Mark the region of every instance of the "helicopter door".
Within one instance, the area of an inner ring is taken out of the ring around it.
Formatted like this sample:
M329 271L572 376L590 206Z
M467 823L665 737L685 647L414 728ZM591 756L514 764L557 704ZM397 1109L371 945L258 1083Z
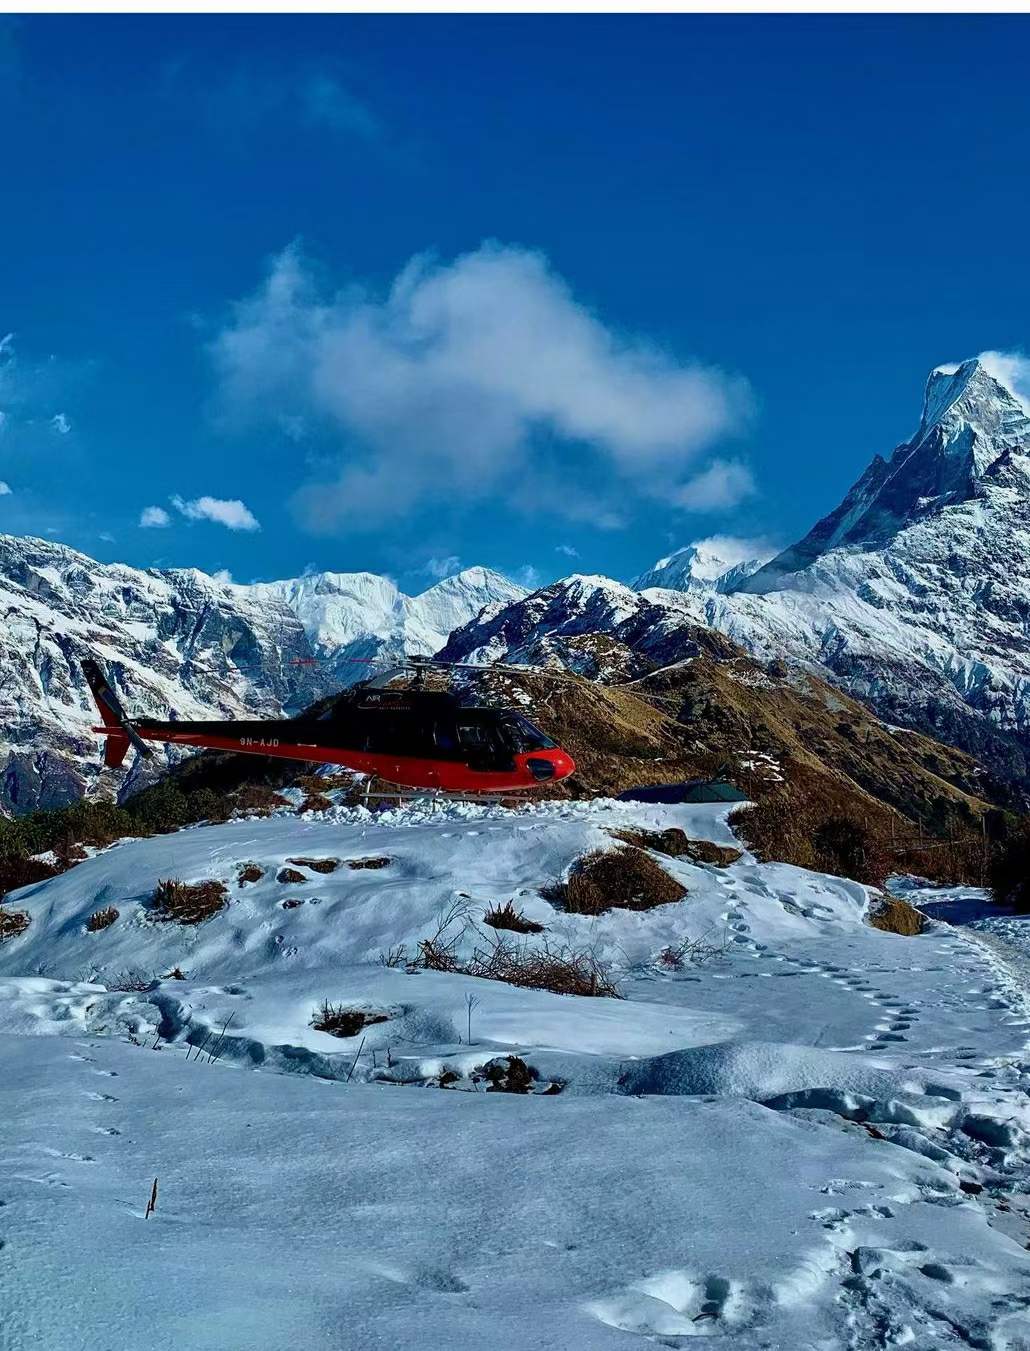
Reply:
M458 742L469 769L481 772L496 772L511 769L514 763L510 750L501 744L492 727L484 722L459 720L456 727Z

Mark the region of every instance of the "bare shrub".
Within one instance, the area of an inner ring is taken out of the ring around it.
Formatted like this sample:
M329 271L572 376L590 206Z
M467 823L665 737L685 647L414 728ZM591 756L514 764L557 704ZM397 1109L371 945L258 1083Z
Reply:
M237 877L238 885L242 886L259 881L264 877L264 870L255 863L247 863L241 866Z
M388 857L376 856L378 857L370 857L346 860L346 865L349 869L356 870L376 870L388 867L391 861Z
M458 960L452 946L437 939L422 940L412 967L449 972L502 982L519 988L540 989L560 994L617 998L621 995L608 967L588 950L578 950L566 945L543 944L537 947L502 938L492 947L476 949L467 960Z
M333 803L328 797L320 793L309 793L303 800L298 809L298 813L313 812L323 812L332 808Z
M311 1024L315 1029L340 1038L348 1038L354 1036L368 1026L388 1021L388 1015L383 1012L332 1004L326 999L314 1016Z
M336 871L340 865L340 860L336 858L299 858L287 858L287 863L306 868L320 874L330 874Z
M21 934L28 928L30 921L29 915L23 911L13 911L0 907L0 944Z
M378 958L379 965L388 968L399 968L407 965L408 961L407 948L403 945L398 945L392 948L380 952Z
M243 787L232 797L232 806L238 811L252 815L269 815L272 811L289 805L288 800L279 793L264 785L252 784Z
M483 915L483 922L496 929L501 929L521 933L540 933L544 931L544 926L528 918L520 911L515 908L512 901L508 900L504 905L495 905Z
M227 904L227 889L222 882L213 880L189 883L176 879L160 880L151 900L157 919L187 925L199 924L222 910Z
M305 883L308 879L305 875L294 868L284 867L279 872L276 879L279 883L286 884Z
M682 940L680 943L668 945L660 951L654 960L655 965L666 970L679 971L688 965L698 966L710 961L725 957L730 947L729 935L725 935L720 939L713 939L706 935L695 938Z
M141 992L149 990L156 984L159 978L152 973L145 973L141 971L130 969L115 975L106 982L107 989L112 992Z
M61 871L59 867L43 859L16 855L0 860L0 897L19 888L54 877Z
M111 905L93 912L86 921L86 929L90 932L98 932L111 926L119 917L119 910Z
M574 864L567 881L549 889L544 894L549 899L560 902L570 914L598 915L613 907L640 911L683 900L688 891L643 850L631 846L613 850L601 850L583 856Z
M870 912L868 918L870 924L877 929L901 935L912 936L920 934L925 926L925 918L921 912L905 901L894 897L883 897Z

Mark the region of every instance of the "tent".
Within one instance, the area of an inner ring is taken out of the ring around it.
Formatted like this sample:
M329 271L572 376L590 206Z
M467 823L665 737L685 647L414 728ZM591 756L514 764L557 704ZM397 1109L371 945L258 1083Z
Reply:
M744 802L749 800L746 794L728 781L694 779L678 783L647 786L628 790L619 795L619 800L666 803L693 803Z

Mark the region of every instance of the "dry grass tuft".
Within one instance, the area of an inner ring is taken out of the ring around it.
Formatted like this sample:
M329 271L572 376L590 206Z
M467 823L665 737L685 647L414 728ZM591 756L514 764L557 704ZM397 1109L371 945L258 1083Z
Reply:
M215 880L187 883L177 879L167 879L159 882L152 899L156 919L187 925L196 925L215 915L227 905L227 889L223 883Z
M362 858L346 860L346 865L349 869L356 870L376 870L388 867L391 861L388 857L367 857Z
M287 863L306 868L320 874L330 874L336 871L340 865L340 860L336 858L301 858L287 858Z
M315 1029L340 1038L348 1038L356 1035L368 1026L388 1021L388 1015L382 1012L332 1004L326 1000L316 1012L311 1024Z
M485 941L486 937L472 924L462 903L458 901L440 920L435 933L418 944L417 956L408 963L409 969L426 969L467 975L507 983L520 988L544 989L555 993L596 997L622 997L610 970L592 951L544 942L537 945L503 936L487 946L476 946L469 957L458 957L459 946L470 928Z
M86 922L86 929L90 932L98 932L111 926L119 917L119 910L111 905L91 913Z
M513 903L510 899L502 906L495 905L483 915L483 922L494 928L527 934L532 933L540 933L544 931L544 926L528 918L514 907Z
M254 863L247 863L241 866L237 877L238 885L242 886L249 883L254 883L261 880L264 876L264 870Z
M286 884L292 884L303 883L309 880L303 873L294 868L284 867L279 872L276 879L279 883Z
M28 928L30 921L29 915L23 911L12 911L0 907L0 943L18 936Z
M869 914L869 923L874 927L884 931L906 936L914 936L920 934L925 926L925 918L921 912L903 900L893 897L885 897Z
M598 915L614 907L640 911L683 900L688 890L672 877L644 850L634 847L625 847L614 850L600 850L582 857L575 863L567 881L549 889L544 893L547 899L559 902L569 914Z

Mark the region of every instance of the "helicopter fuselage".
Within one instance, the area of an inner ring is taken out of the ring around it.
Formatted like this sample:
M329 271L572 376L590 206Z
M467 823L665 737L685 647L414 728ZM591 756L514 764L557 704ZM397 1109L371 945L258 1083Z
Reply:
M135 718L131 725L141 740L336 765L407 787L448 792L502 793L531 789L569 776L576 768L571 757L524 717L510 710L462 706L452 694L415 690L368 690L341 696L326 712L289 719L233 721L163 721ZM107 724L93 729L114 739L121 733L117 726Z

